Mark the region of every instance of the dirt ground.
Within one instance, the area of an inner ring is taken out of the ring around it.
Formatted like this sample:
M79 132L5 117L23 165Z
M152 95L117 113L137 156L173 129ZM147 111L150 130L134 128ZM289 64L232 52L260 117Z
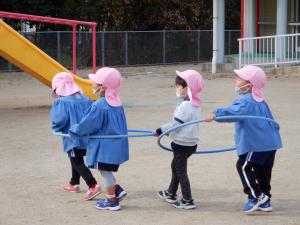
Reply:
M63 152L60 138L51 134L49 111L52 100L49 89L37 81L23 73L1 73L0 78L0 163L1 167L0 172L0 225L71 224L92 224L169 225L187 225L191 224L214 225L237 225L242 224L263 225L267 224L278 225L300 225L300 175L300 154L298 141L300 130L300 100L299 95L300 77L292 77L270 78L264 93L276 119L280 124L284 148L277 153L272 180L273 213L264 213L258 212L253 215L244 215L240 210L246 200L235 167L236 157L235 152L231 152L207 155L195 155L189 159L189 173L193 196L197 205L195 210L188 211L176 209L159 199L155 193L166 188L170 179L170 163L172 155L160 149L156 142L156 137L130 139L130 160L122 166L116 176L118 180L128 193L128 197L121 203L123 209L118 212L100 211L94 207L95 201L83 201L83 195L87 188L83 180L81 184L82 192L78 194L62 192L62 186L70 179L70 168L68 158ZM121 90L121 96L125 106L129 129L154 129L171 119L175 102L174 77L170 76L175 69L186 69L190 67L177 65L167 68L158 76L154 68L134 69L136 70L124 69L127 75ZM212 78L207 74L205 89L201 95L204 102L202 109L203 116L216 107L229 105L236 97L233 86L235 81L232 77ZM203 149L219 147L228 147L233 145L233 124L201 124L201 141L198 146ZM96 171L92 172L101 185L101 175ZM168 144L169 140L165 138L164 143ZM82 75L88 71L80 71ZM98 198L104 198L103 194Z

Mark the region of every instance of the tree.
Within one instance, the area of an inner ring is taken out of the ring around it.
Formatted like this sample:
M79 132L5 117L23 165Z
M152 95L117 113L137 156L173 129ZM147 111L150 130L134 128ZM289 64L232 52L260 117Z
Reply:
M197 29L212 29L212 0L63 0L23 0L12 0L8 1L1 1L0 6L1 10L21 13L55 17L88 21L94 21L98 23L97 30L176 30L180 29L184 30ZM226 0L226 25L226 29L239 29L240 0ZM70 30L67 26L30 22L30 24L38 26L39 30ZM9 20L9 23L18 29L20 22ZM85 27L80 27L80 29L89 29Z

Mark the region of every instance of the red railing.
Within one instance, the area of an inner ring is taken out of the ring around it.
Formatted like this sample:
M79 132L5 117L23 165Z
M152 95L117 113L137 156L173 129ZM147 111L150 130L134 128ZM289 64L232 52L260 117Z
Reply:
M72 20L59 18L47 17L33 15L16 13L0 11L0 18L5 18L22 20L33 21L48 23L57 24L67 25L72 27L72 70L75 75L76 71L76 29L77 25L82 25L91 27L92 31L92 63L93 71L95 74L96 68L96 29L97 23L93 22L80 21L76 20Z

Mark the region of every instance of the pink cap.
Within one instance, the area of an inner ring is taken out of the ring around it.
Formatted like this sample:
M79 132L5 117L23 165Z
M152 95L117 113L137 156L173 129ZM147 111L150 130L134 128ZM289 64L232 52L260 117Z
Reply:
M62 96L68 96L78 92L83 93L81 89L75 82L71 74L70 74L66 72L60 72L55 75L52 80L52 91L56 93L57 95Z
M204 81L201 75L201 74L194 70L186 70L182 72L176 70L176 74L180 77L185 80L188 86L188 91L190 100L191 100L193 105L197 107L200 107L201 103L201 100L199 96L198 95L202 90L204 87Z
M255 100L255 101L260 102L264 100L264 95L262 90L266 84L267 80L267 78L265 72L259 67L251 65L250 65L243 67L244 68L238 70L234 70L235 73L242 79L248 81L253 85L252 90L252 95Z
M114 106L114 107L121 106L122 104L121 100L118 94L118 90L121 85L122 77L121 73L117 70L114 68L106 67L104 67L100 69L94 74L89 74L89 77L94 83L103 85L106 89L105 93L105 97L109 105Z

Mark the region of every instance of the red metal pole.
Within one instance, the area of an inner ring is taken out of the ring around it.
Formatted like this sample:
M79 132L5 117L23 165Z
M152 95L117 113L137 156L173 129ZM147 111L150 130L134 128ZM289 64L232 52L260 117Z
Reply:
M241 6L240 13L240 26L241 38L245 37L244 36L244 0L241 0L241 3L240 8Z
M96 25L93 25L92 28L92 61L93 73L97 72L96 71Z
M14 13L10 12L0 11L0 18L22 19L25 20L33 21L37 21L41 22L50 23L63 24L71 26L75 24L80 24L88 26L92 26L96 24L97 23L84 21L73 20L58 18L48 17L32 15L28 14Z
M260 29L259 25L260 15L260 1L258 0L256 0L256 36L259 37L260 35ZM256 48L257 48L256 50L258 53L259 49L259 40L257 40L256 43Z
M256 0L256 36L259 37L260 33L259 25L260 13L260 1L258 0Z
M241 0L241 3L240 8L241 6L240 13L240 34L241 38L244 38L244 0ZM243 49L244 45L242 41L242 47L241 45L242 50L244 49L244 47Z
M72 36L72 58L73 74L77 73L76 72L76 25L73 25Z

